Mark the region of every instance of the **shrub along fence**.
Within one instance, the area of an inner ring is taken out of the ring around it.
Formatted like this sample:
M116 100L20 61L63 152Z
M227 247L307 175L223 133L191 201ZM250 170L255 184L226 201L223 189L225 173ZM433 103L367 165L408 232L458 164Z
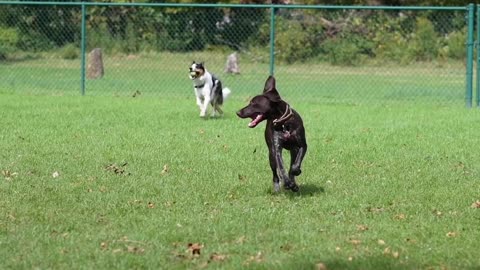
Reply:
M0 92L26 93L102 95L165 95L191 98L193 89L188 77L188 68L193 60L205 62L206 68L220 77L233 92L232 98L246 99L262 90L264 81L268 74L276 74L281 94L288 100L295 99L318 102L382 102L386 101L431 102L459 102L471 108L474 97L476 106L480 103L478 91L480 82L477 78L477 94L473 94L475 5L458 7L319 6L291 5L269 5L138 3L38 2L0 1ZM95 47L101 50L105 74L97 79L87 79L87 68L91 63L87 56ZM225 69L227 57L233 53L238 62L240 70L232 73Z

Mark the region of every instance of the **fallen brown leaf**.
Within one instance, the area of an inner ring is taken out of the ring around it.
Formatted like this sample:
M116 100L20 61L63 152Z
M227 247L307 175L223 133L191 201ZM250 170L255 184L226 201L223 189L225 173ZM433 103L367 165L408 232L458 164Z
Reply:
M370 207L370 206L365 209L369 212L376 213L380 213L385 211L386 210L382 207Z
M362 231L367 231L369 229L368 226L364 225L357 225L357 230Z
M114 172L114 173L118 175L122 175L125 174L125 170L124 167L129 164L126 162L125 161L122 165L118 166L117 164L113 163L106 166L105 165L105 170ZM130 175L130 173L129 173L125 175Z
M355 239L350 239L349 242L354 245L356 246L357 245L361 244L361 240Z
M238 238L235 242L235 243L240 244L241 244L245 243L246 239L246 236L242 236Z
M168 164L165 164L163 167L163 171L162 169L161 174L164 174L168 172L169 170Z
M472 203L471 207L474 208L478 208L476 209L480 208L480 200L475 201L474 203Z
M2 170L1 172L5 179L6 180L10 180L14 178L14 177L18 175L18 173L9 171L10 170Z
M213 261L224 261L227 257L228 256L216 253L214 253L210 255L210 260Z
M293 247L289 244L286 244L281 246L280 245L280 249L283 251L288 252L293 249L291 248Z
M380 239L376 242L380 245L385 245L385 241L381 239Z
M137 254L141 254L145 252L145 249L140 247L134 246L127 246L127 252L130 253Z
M317 263L316 266L316 270L327 270L327 268L325 264L321 262L319 263Z
M201 250L204 246L203 244L197 243L188 243L188 247L187 251L191 253L192 255L196 255L199 256L201 252Z
M155 204L151 202L148 202L148 208L155 208Z
M446 235L447 237L451 237L452 238L457 236L458 234L456 232L450 231L452 232L448 232Z
M406 219L406 215L402 213L398 214L397 213L394 217L394 219L398 220L402 220Z
M259 251L255 256L251 256L243 263L247 265L251 263L252 262L260 263L263 262L264 258L263 260L263 255L261 251Z

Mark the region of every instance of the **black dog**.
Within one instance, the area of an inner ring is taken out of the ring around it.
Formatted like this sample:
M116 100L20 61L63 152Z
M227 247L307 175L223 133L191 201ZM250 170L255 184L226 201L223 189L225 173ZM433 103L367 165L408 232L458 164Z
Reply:
M255 96L246 107L236 113L241 118L251 118L252 120L248 125L251 129L259 124L262 120L267 120L265 134L265 138L269 151L269 159L273 175L274 192L278 192L280 189L279 179L283 182L285 188L290 189L295 192L299 190L294 177L301 174L301 164L307 150L307 147L303 122L299 114L289 106L289 104L282 100L275 86L275 78L270 75L265 84L264 90L262 95ZM290 151L291 157L291 162L288 177L286 174L282 157L282 149L286 149Z

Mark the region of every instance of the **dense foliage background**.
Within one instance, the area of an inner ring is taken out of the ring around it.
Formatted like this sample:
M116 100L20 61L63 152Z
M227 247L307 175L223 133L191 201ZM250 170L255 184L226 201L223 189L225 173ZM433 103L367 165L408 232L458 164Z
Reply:
M415 61L462 59L465 54L465 12L411 12L407 11L315 10L279 9L277 13L276 49L278 60L286 63L303 62L312 59L343 65L355 65L368 60L408 63ZM183 52L222 48L243 51L259 51L268 49L270 30L269 10L255 8L222 9L218 8L176 8L92 6L88 8L87 28L88 34L87 41L89 47L101 47L109 53L136 53L144 51L166 51ZM60 50L64 58L75 58L79 55L81 11L78 6L40 6L0 5L0 60L12 59L19 52L38 52ZM421 2L406 0L387 1L373 0L315 0L293 1L273 1L280 4L365 5L420 5L424 6L467 5L468 1L431 0ZM194 3L264 3L264 1L247 0L217 1L207 0ZM161 1L164 2L178 2L188 3L192 1ZM143 0L134 2L161 2ZM109 1L114 2L132 2L128 1Z

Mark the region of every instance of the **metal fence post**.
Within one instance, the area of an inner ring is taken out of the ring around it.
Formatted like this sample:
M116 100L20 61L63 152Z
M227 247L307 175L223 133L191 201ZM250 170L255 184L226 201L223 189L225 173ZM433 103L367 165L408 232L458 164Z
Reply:
M476 106L480 108L480 76L479 78L480 70L480 55L479 51L480 47L480 5L477 5L477 15L476 19L477 19L476 25L477 29L476 42L475 44L477 57L476 70Z
M466 43L467 49L467 57L466 86L466 93L465 97L466 101L466 105L468 108L472 107L473 77L473 63L474 41L474 24L475 4L469 4L467 8L468 10L468 24L467 45Z
M86 6L84 2L82 2L81 9L82 16L81 27L81 92L82 96L85 95L85 86L86 78L85 80L86 74L86 51L85 53L86 47Z
M274 56L275 44L275 9L274 5L271 5L270 32L270 75L274 76L274 67L275 63L274 60L275 54Z

